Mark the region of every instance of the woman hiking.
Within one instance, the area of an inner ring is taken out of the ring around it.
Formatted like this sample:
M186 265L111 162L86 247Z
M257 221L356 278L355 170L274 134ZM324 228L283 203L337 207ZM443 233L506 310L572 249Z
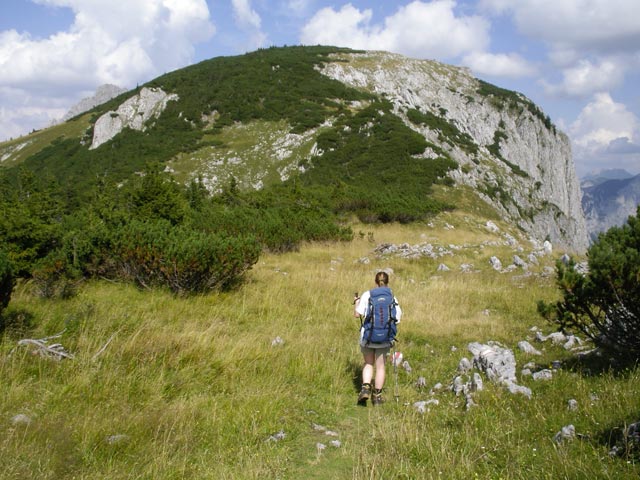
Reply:
M358 398L358 404L364 406L369 398L374 406L382 404L384 400L382 395L385 379L385 361L395 338L396 324L401 321L402 312L397 300L388 286L389 282L389 275L382 270L375 274L375 288L364 292L360 297L356 296L354 300L355 307L354 316L364 319L360 332L360 346L364 361L362 372L362 386ZM372 382L374 375L374 364L375 366L375 378L374 387L372 390Z

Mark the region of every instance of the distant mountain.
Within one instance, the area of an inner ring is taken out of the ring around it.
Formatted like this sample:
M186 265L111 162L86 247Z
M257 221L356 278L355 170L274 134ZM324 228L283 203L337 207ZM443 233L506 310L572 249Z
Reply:
M85 98L75 105L65 114L61 120L63 122L103 104L108 101L127 91L126 89L110 84L106 84L97 88L96 92L93 96Z
M469 70L429 60L419 60L389 53L316 46L261 49L241 56L213 58L162 76L78 115L97 100L81 105L67 122L11 142L0 143L0 165L11 171L21 164L38 175L54 177L81 202L91 198L91 192L107 179L118 185L138 176L150 163L158 164L183 185L199 179L211 193L220 193L231 183L235 188L261 190L288 183L300 188L331 190L332 199L342 199L335 208L357 213L388 198L394 199L392 210L380 212L380 218L412 218L401 211L428 211L434 196L432 184L439 183L438 200L458 208L471 208L516 226L532 241L551 240L556 246L583 252L588 244L579 183L571 155L568 137L556 128L538 106L523 95L474 78ZM386 190L376 191L375 181Z
M623 180L628 179L633 177L633 175L627 171L623 169L607 169L596 172L592 172L588 174L581 178L581 184L582 188L591 187L610 180Z
M621 179L602 180L593 184L583 183L582 188L583 192L582 205L586 220L587 230L591 240L595 239L599 233L605 231L614 226L620 226L626 223L629 216L636 214L637 208L640 203L640 175L632 176L624 171L618 171L626 173L629 177Z

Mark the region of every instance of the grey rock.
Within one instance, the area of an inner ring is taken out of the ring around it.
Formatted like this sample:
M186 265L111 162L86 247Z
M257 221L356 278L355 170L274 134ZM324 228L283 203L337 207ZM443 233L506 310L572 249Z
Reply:
M115 137L125 128L141 131L145 130L147 121L153 118L158 118L165 108L168 102L178 100L177 94L168 94L159 88L151 88L143 87L139 93L130 98L120 105L116 111L111 111L104 114L97 120L94 126L93 139L90 149L94 149Z
M576 436L575 426L571 424L561 428L561 430L554 435L553 440L554 442L559 444L564 442L573 440Z
M540 380L551 380L553 377L553 373L550 369L545 369L540 371L533 373L533 379L537 381Z
M573 411L579 410L578 409L578 404L577 400L573 399L569 399L567 405L568 410Z
M62 117L61 121L65 121L90 110L99 105L103 104L121 94L126 92L126 89L110 84L105 84L97 88L93 96L85 98L75 105Z
M32 421L30 417L25 414L18 414L14 416L13 416L11 420L11 424L15 426L16 425L29 425Z
M465 374L470 371L473 367L471 361L470 361L465 357L463 357L460 361L458 365L457 371L461 374Z
M541 352L533 347L528 341L519 341L517 345L520 350L525 353L533 355L542 355L542 352Z
M494 161L475 163L474 158L456 147L451 147L448 152L461 167L449 174L456 184L469 186L475 189L502 186L514 200L508 205L503 205L500 199L482 195L482 199L496 209L505 220L517 223L520 228L534 237L541 238L548 236L557 245L584 252L588 245L584 215L582 210L580 185L575 170L568 137L525 108L516 111L497 107L478 92L478 83L470 71L436 62L414 59L391 53L371 52L340 54L346 59L356 58L361 61L327 62L320 68L321 73L350 86L384 95L392 102L395 111L404 119L407 109L412 108L431 113L456 126L478 146L484 157ZM426 125L418 126L411 124L412 128L424 136L427 140L437 142L438 132ZM493 145L498 131L504 135L498 146L498 154L494 154L486 147ZM508 160L527 175L514 175L513 170L504 164L497 155ZM536 211L532 218L521 215L522 211ZM549 207L540 209L543 199ZM427 151L423 156L431 159L431 152Z

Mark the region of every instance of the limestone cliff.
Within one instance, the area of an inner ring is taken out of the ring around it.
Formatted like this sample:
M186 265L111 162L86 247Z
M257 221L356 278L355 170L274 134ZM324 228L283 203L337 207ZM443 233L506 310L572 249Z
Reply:
M94 149L113 138L126 127L136 130L142 131L146 128L146 124L149 119L158 117L166 107L167 103L173 100L177 100L178 96L174 94L167 94L161 88L141 88L140 93L133 96L120 105L116 112L110 111L101 116L96 122L93 133L93 138L90 149Z
M451 175L457 184L472 186L508 220L513 222L536 239L547 239L567 249L582 253L588 247L588 239L581 204L581 192L567 136L556 129L535 105L524 96L485 84L472 76L468 70L430 61L418 60L383 52L368 52L356 54L339 54L341 61L324 64L322 73L347 84L382 95L393 103L395 112L413 129L420 132L430 141L444 149L461 166ZM438 121L415 123L410 114L416 111ZM459 141L443 140L442 125L455 132Z

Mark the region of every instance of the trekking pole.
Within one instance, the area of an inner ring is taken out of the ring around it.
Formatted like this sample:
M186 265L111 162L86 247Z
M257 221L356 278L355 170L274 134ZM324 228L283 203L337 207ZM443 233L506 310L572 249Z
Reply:
M394 343L394 352L393 356L394 374L395 379L394 392L394 396L396 403L399 403L399 389L398 382L397 353L395 347L395 341Z

